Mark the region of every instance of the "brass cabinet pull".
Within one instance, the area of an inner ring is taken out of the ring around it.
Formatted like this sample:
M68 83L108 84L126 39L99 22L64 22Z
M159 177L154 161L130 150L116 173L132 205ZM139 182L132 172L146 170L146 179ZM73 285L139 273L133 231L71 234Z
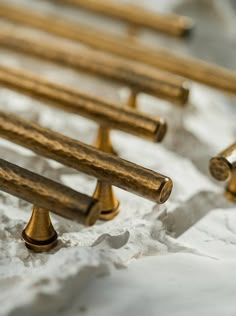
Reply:
M49 210L54 213L61 216L78 222L87 225L93 225L99 217L100 213L100 209L98 201L95 199L49 179L18 166L4 160L0 158L0 190L3 191L34 204L33 212L30 220L27 226L23 232L22 237L25 242L27 247L35 251L47 251L56 245L57 238L57 234L52 225L49 214Z
M105 153L93 147L67 137L48 129L44 128L39 125L22 119L9 113L0 112L0 136L6 139L29 149L40 155L53 159L63 164L97 178L102 181L107 182L123 189L144 197L158 203L164 203L170 196L172 188L172 182L170 178L117 157L114 155Z
M57 108L60 108L66 111L84 116L97 122L97 123L105 125L111 128L120 130L157 142L162 140L166 133L167 125L164 119L144 114L132 109L113 104L95 97L90 96L73 89L54 83L52 83L36 75L20 70L18 70L0 65L0 85L32 97L41 101L47 102L48 104Z
M99 52L86 49L68 49L67 45L51 43L47 40L43 42L28 35L21 35L4 28L0 30L0 46L19 52L69 67L75 70L85 71L115 82L127 85L136 94L143 92L183 106L187 103L189 95L189 86L187 80L157 69L152 69L151 67L122 59L117 57Z
M124 4L109 0L59 0L59 2L63 4L81 8L97 13L109 16L131 24L137 27L141 27L165 33L172 36L181 37L187 37L191 34L194 24L192 19L184 16L180 16L173 14L168 15L155 13L138 6L130 4ZM58 2L54 0L54 2Z
M0 4L0 16L11 21L29 26L69 39L83 43L96 49L106 51L110 53L159 68L219 89L230 94L236 94L236 75L233 71L195 59L187 57L182 57L174 54L165 49L158 49L150 48L134 42L130 43L122 38L78 24L69 22L58 18L53 20L47 16L22 8Z

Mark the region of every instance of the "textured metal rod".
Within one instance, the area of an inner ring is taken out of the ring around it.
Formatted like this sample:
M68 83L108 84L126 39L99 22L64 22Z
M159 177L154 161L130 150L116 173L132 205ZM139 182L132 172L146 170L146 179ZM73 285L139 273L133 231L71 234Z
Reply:
M93 120L100 124L106 125L113 129L117 129L157 142L161 141L165 135L167 128L165 120L158 117L152 117L132 109L122 107L85 94L73 89L57 84L49 82L38 76L21 70L17 70L9 67L0 66L0 85L19 92L45 102L52 106L63 109L65 111L81 115Z
M209 165L209 169L211 174L216 180L220 181L224 181L229 180L229 182L226 189L226 197L232 201L236 202L236 143L234 143L234 144L230 146L216 156L211 159Z
M61 44L52 44L48 41L43 42L31 36L26 36L20 35L13 31L2 29L0 32L0 46L5 47L9 49L36 57L45 59L71 68L75 70L85 71L119 83L125 84L137 92L143 92L184 106L188 102L189 91L188 82L184 79L178 77L163 71L159 71L148 66L124 60L111 55L107 55L94 51L73 49Z
M75 220L83 224L90 225L94 224L98 218L100 213L99 205L97 200L93 198L75 191L72 189L32 172L6 161L0 158L0 190L1 190L17 197L25 200L42 208L45 208L56 214L69 219Z
M172 189L172 181L167 177L117 157L113 155L104 153L92 147L35 124L24 120L16 116L4 112L0 112L0 136L15 143L32 150L36 153L55 160L63 164L97 178L102 181L110 183L123 189L134 193L159 203L164 203L168 198Z
M158 49L150 48L138 43L130 43L121 37L117 37L79 24L59 19L55 19L21 8L0 4L0 16L14 22L19 23L46 31L62 37L83 43L94 48L112 53L129 59L147 64L179 75L210 86L221 90L230 94L236 94L236 76L235 72L228 70L224 68L195 59L187 57L182 57L174 54L165 49Z
M166 15L162 14L154 13L150 11L136 5L118 3L114 1L106 0L54 0L54 2L81 8L97 13L105 15L133 24L134 26L147 28L156 31L162 32L172 36L181 37L185 37L190 35L193 28L193 23L192 19L184 16L180 16L173 14Z

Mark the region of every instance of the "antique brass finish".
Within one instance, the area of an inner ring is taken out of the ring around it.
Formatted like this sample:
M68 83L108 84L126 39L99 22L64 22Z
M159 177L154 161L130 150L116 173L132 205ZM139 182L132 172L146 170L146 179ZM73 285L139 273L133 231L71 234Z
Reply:
M172 182L170 178L117 157L114 155L108 154L94 148L50 130L5 112L0 112L0 136L15 143L32 150L36 153L55 160L63 164L97 178L102 181L110 183L123 189L139 195L158 203L164 203L170 196L172 189ZM51 209L49 206L45 208Z
M115 150L113 148L110 137L110 129L105 126L100 126L98 130L97 137L95 143L95 147L104 152L112 154L116 154Z
M83 43L94 48L112 53L119 56L127 58L131 60L141 62L162 69L216 88L231 94L236 94L236 73L229 70L196 59L185 57L181 57L171 53L165 49L159 49L149 48L138 43L125 41L122 37L118 37L75 23L71 23L57 18L52 21L51 17L47 17L37 13L29 11L25 8L18 8L11 6L0 4L0 16L14 22L19 23L39 29L69 39Z
M135 5L118 3L114 1L108 0L59 0L62 4L69 5L81 8L112 17L132 24L137 27L141 27L148 28L155 31L159 31L167 34L172 36L183 37L189 36L191 32L193 27L193 23L192 19L182 16L174 15L163 15L146 10L143 8Z
M53 44L48 41L43 42L28 35L21 35L3 28L0 32L0 46L39 58L45 59L71 68L75 70L85 71L102 77L111 81L127 85L132 90L149 94L183 106L187 103L189 95L189 88L186 80L160 70L152 69L148 66L135 63L117 57L86 49L80 50L58 44Z
M232 171L232 173L230 181L227 186L225 194L226 198L227 198L232 201L235 202L236 202L236 169L235 167Z
M42 252L51 250L55 246L57 242L57 234L51 222L48 210L34 206L32 215L29 222L25 228L22 233L22 238L25 242L27 248L36 252Z
M114 218L119 212L119 203L114 194L112 187L109 183L102 181L98 180L97 183L95 191L93 195L95 199L99 200L101 208L100 219L103 220L110 220ZM96 148L103 151L107 153L114 154L114 150L111 143L110 135L110 131L107 127L103 126L99 126L98 134L96 142Z
M126 33L127 37L127 41L128 40L132 42L133 41L137 41L138 39L139 30L138 27L133 24L129 24L127 27Z
M234 202L236 202L236 143L235 143L219 154L215 157L210 160L209 168L210 172L214 178L220 181L225 181L229 179L229 182L227 186L225 196L230 200Z
M149 116L134 110L115 105L94 97L82 93L76 90L57 84L49 82L39 77L23 71L10 68L4 66L0 66L0 85L30 96L41 101L45 101L50 105L62 109L66 111L84 116L110 128L120 130L157 142L161 141L165 135L167 128L166 122L161 118Z
M122 126L126 124L127 118L129 121L128 125L131 123L137 126L138 128L132 125L131 130L135 132L136 135L141 135L148 138L147 135L155 135L154 139L158 141L162 140L166 132L166 123L160 119L157 119L158 123L157 132L153 130L150 133L150 127L153 129L153 127L146 124L146 120L147 116L140 115L137 116L135 111L131 112L124 111L121 107L113 106L97 99L93 100L95 105L92 104L90 96L82 96L76 91L50 83L38 77L30 75L27 73L0 66L0 83L4 86L26 94L35 97L40 100L45 100L53 105L58 104L54 102L60 102L59 108L60 107L74 113L81 113L89 118L93 118L99 123L103 122L105 124L99 130L97 142L97 148L105 152L114 153L110 140L108 126L115 126L116 122ZM101 206L101 219L110 219L117 215L118 213L119 202L115 198L111 185L109 183L99 180L95 191L94 196L99 199ZM142 121L135 120L139 117L138 116L142 117ZM133 116L132 122L128 119ZM84 104L85 98L88 103ZM78 103L78 108L74 109ZM152 117L151 121L156 121ZM148 130L144 131L147 126Z
M138 95L137 91L133 90L131 90L130 93L128 100L128 106L131 108L136 109L137 107L137 95Z
M99 217L100 213L100 207L98 201L93 198L75 191L72 189L39 175L1 159L0 160L0 190L8 193L25 200L37 206L36 211L38 208L48 210L54 213L61 216L78 222L85 225L93 225ZM32 220L35 222L38 217L40 221L48 221L45 214L48 212L40 213L44 216L36 216L38 214L38 210ZM5 120L5 125L10 127L11 123L8 124ZM47 142L42 137L41 136L41 141ZM20 127L19 132L23 130ZM6 115L4 119L8 119Z
M95 199L99 200L101 207L101 212L99 218L99 219L104 220L111 220L119 214L119 202L116 198L112 187L109 183L102 181L98 180L97 183L95 191L93 195Z

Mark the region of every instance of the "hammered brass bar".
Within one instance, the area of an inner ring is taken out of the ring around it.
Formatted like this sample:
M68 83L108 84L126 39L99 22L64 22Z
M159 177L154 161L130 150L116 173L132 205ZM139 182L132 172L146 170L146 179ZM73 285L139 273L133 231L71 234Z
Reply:
M104 15L112 17L122 21L127 22L137 27L146 28L156 31L162 32L169 35L177 37L187 37L190 35L194 25L192 19L184 16L180 16L173 14L166 15L157 13L154 13L139 6L131 4L124 4L109 0L54 0L54 2L72 6L80 8Z
M211 159L209 165L209 169L211 174L216 180L220 181L224 181L229 180L229 182L226 188L226 191L225 196L230 200L234 202L236 202L236 143L234 143L234 144L230 146L216 156Z
M22 119L9 113L0 112L0 136L6 139L31 150L38 154L59 162L67 166L95 177L102 181L106 182L158 203L164 203L169 197L171 193L173 184L170 178L117 157L114 155L108 154L98 150L93 147L72 139L28 121Z
M72 48L68 49L66 45L52 43L48 41L43 42L28 35L20 35L13 31L2 29L0 32L0 47L7 48L25 54L50 61L80 71L85 71L97 76L99 76L114 82L127 85L132 91L135 90L136 94L141 92L155 96L180 105L186 105L189 95L189 86L186 80L163 71L157 70L145 65L132 62L110 55L105 55L100 52Z
M82 224L89 225L93 225L99 217L100 212L100 208L97 200L93 198L78 192L61 184L13 164L2 159L0 159L0 190L8 193L44 209L47 209L56 214L69 219L74 220ZM7 125L7 121L5 121L4 125ZM18 131L20 132L20 127Z
M25 8L22 8L0 4L0 17L4 18L10 21L23 24L27 26L32 27L75 41L81 42L96 49L104 51L135 61L150 65L179 75L223 91L230 94L236 95L236 76L235 72L226 69L222 67L204 62L194 58L184 57L171 53L165 49L156 49L142 45L141 43L128 42L124 38L113 35L75 23L57 18L52 19L41 14L33 12Z
M0 66L0 85L32 97L41 101L43 101L50 105L72 113L78 114L93 120L98 123L109 127L109 128L121 130L153 141L158 142L162 140L166 133L167 127L165 120L158 117L153 117L139 112L133 109L126 108L119 105L115 105L103 100L85 94L73 89L57 84L49 82L38 76L21 70L17 70L9 67Z

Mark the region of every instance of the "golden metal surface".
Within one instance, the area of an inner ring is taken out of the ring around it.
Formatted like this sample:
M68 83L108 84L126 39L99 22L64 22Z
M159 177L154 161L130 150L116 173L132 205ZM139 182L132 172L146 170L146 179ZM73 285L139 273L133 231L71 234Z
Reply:
M138 93L134 90L133 89L130 93L128 100L128 102L127 102L129 107L133 109L136 109L137 107L137 95Z
M102 181L98 180L97 183L95 191L93 195L95 199L99 200L101 209L100 217L98 217L102 220L110 220L117 216L119 212L119 202L116 198L111 185L109 183ZM100 126L98 131L98 135L96 141L96 148L97 148L102 151L108 153L113 154L115 153L113 148L112 145L110 137L110 131L107 127L103 126Z
M86 50L69 48L65 45L59 44L53 44L48 41L43 42L32 36L16 34L14 31L10 31L3 28L0 32L0 46L35 57L45 59L49 61L69 67L75 70L85 71L115 82L127 85L132 90L139 92L143 92L172 102L180 105L184 105L188 102L189 92L188 82L184 79L178 77L163 71L159 71L147 66L124 60L117 57L86 49Z
M173 15L165 15L151 12L139 6L132 4L124 4L109 0L54 0L54 2L77 7L92 11L93 12L109 16L132 24L138 27L142 27L150 29L155 31L159 31L167 34L173 36L181 37L185 37L190 35L193 28L193 20L189 18L184 16Z
M43 209L47 209L56 214L69 219L74 220L82 224L89 225L93 225L99 217L100 213L100 207L98 202L96 199L80 193L59 183L53 181L42 176L32 172L1 159L0 160L0 190L1 190L29 202ZM6 115L4 119L8 119ZM21 127L18 131L22 131ZM5 125L8 125L5 120ZM18 137L22 137L19 134Z
M226 191L225 196L230 200L234 202L236 202L236 143L235 143L216 156L211 159L209 165L209 169L211 174L216 180L220 181L224 181L229 180L229 182L226 188Z
M235 202L236 202L236 168L232 170L232 173L231 178L227 186L225 194L226 198L227 198L232 201Z
M96 49L106 51L113 54L150 65L179 75L221 90L230 94L236 94L236 73L227 69L192 58L179 56L172 53L165 49L156 49L147 47L137 43L125 41L124 38L108 34L85 26L60 19L59 17L53 20L49 17L30 11L25 8L16 7L0 4L0 17L4 18L16 23L20 23L32 27L69 39L83 43Z
M102 122L106 124L99 131L97 142L97 147L105 152L114 153L109 136L109 130L107 126L115 126L113 122L117 122L122 125L127 132L127 125L129 130L134 131L134 134L148 138L152 135L151 138L159 141L162 140L166 132L166 126L165 122L158 118L157 120L150 118L151 122L155 122L157 132L153 130L153 126L146 122L147 116L139 115L137 116L135 111L131 112L124 111L121 107L116 107L93 98L91 104L91 98L87 96L83 97L76 91L50 83L40 78L21 71L17 71L6 67L0 66L0 84L17 91L34 97L40 100L44 100L53 105L58 104L53 102L60 102L59 107L75 113L75 108L78 103L79 105L76 109L76 113L81 113L87 117L93 118L98 122ZM118 208L119 204L114 195L111 185L106 182L98 181L95 192L95 196L99 199L101 206L101 219L110 219L118 214ZM89 103L84 104L84 99ZM141 120L136 120L138 116Z
M122 159L110 154L105 153L90 146L57 133L33 123L22 119L9 113L0 112L0 136L15 143L32 150L36 153L55 160L63 164L97 178L102 181L107 182L123 189L139 195L158 203L164 203L169 197L171 193L173 184L170 178Z
M128 39L131 43L133 40L134 42L138 40L139 29L133 24L129 24L127 27L126 33L127 37L127 41Z
M57 84L49 82L40 77L24 71L11 68L10 67L0 66L0 85L19 92L37 99L57 108L60 108L68 112L78 114L93 120L100 124L105 125L111 128L120 130L157 142L161 141L166 134L167 126L164 119L144 114L132 109L128 109L85 94L73 89Z
M57 242L57 234L51 222L48 210L34 206L31 218L25 229L23 230L22 235L22 239L24 240L27 247L35 252L43 252L51 250L55 246Z
M116 154L116 153L112 145L110 137L110 129L105 126L99 126L97 136L95 142L95 147L104 152L112 154Z
M99 218L99 219L104 220L111 220L119 214L119 202L116 198L112 187L109 183L102 181L98 180L97 183L95 191L93 195L95 199L99 200L101 207L101 212Z

